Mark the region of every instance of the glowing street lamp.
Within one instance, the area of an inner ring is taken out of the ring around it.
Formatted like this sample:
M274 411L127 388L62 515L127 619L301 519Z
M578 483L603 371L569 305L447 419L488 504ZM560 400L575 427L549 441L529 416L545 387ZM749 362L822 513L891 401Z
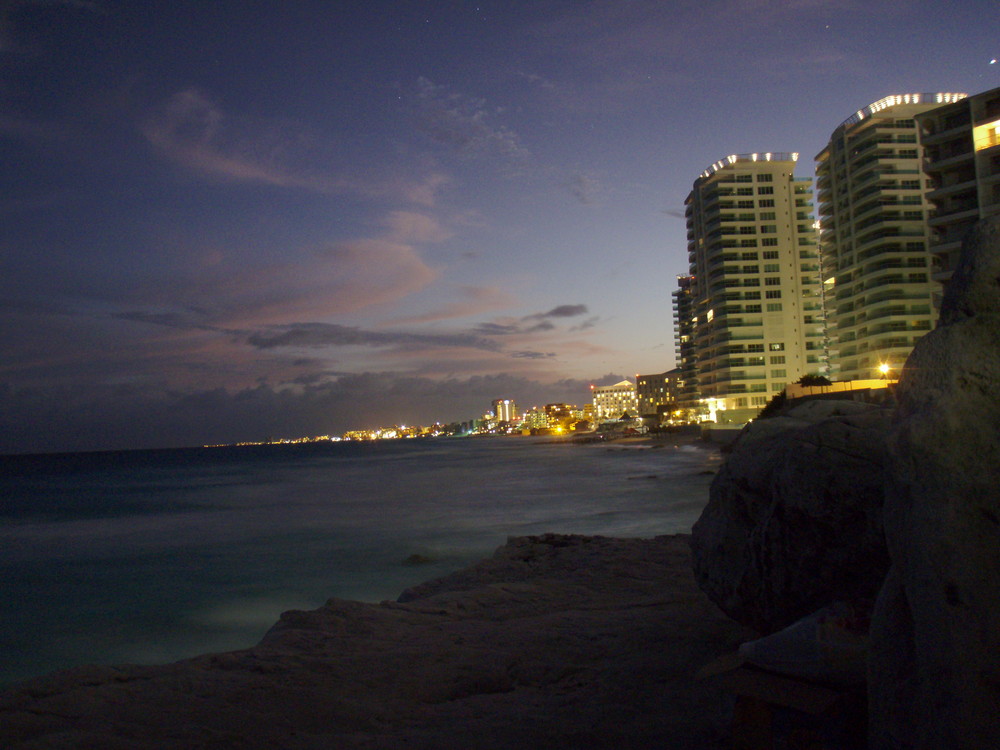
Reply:
M882 379L887 379L889 373L891 369L889 363L881 363L878 367L878 371L880 372Z

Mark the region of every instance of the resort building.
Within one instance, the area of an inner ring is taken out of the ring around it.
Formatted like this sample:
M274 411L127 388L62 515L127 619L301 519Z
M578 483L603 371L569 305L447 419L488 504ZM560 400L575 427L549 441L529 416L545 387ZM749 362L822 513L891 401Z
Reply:
M686 203L693 345L680 366L684 373L693 369L697 380L699 417L723 423L742 423L752 418L786 383L820 370L824 332L819 261L813 215L811 179L793 176L798 154L790 153L734 154L712 165L695 181Z
M496 421L512 423L517 421L518 415L515 402L511 399L497 399L492 402L492 412Z
M924 170L929 177L931 190L927 196L933 208L929 222L932 232L930 248L936 259L933 277L945 284L955 267L963 238L978 220L1000 213L1000 87L972 96L957 95L948 103L916 116L924 155Z
M676 407L678 397L680 380L680 369L676 368L665 372L651 375L636 375L636 391L638 414L643 417L661 417L665 410Z
M637 416L638 408L635 386L627 379L613 385L603 386L591 386L594 418L598 422L617 420L626 415L633 417Z
M694 317L693 291L694 277L687 275L677 277L677 289L672 291L675 341L675 356L679 371L677 400L680 408L692 415L697 410L698 400L696 359L694 345Z
M934 300L941 287L932 277L931 231L927 222L930 206L925 194L930 184L922 172L923 148L918 142L916 116L964 94L916 94L890 95L857 111L834 130L827 146L817 156L817 195L827 323L831 341L830 375L839 380L862 380L878 376L882 365L898 371L918 339L933 327L937 315Z

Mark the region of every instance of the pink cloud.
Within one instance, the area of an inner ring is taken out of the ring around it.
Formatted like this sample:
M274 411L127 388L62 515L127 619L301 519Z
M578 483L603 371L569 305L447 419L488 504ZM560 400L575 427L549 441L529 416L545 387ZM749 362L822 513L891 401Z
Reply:
M423 244L441 242L451 237L454 233L443 227L437 219L422 213L411 211L396 210L389 213L383 221L388 231L388 238L396 242L413 243Z
M387 170L382 174L354 175L338 166L337 152L326 139L296 123L282 120L256 121L229 116L213 101L198 89L190 88L175 94L142 124L141 131L149 143L160 153L172 161L192 171L218 180L261 183L278 187L300 188L327 194L353 194L371 198L392 198L427 207L434 206L439 192L450 181L447 175L430 165L418 165L416 177Z
M389 322L395 325L425 323L471 316L494 310L508 308L516 303L516 298L508 292L496 287L463 286L458 289L461 299L441 306L419 315L395 319Z

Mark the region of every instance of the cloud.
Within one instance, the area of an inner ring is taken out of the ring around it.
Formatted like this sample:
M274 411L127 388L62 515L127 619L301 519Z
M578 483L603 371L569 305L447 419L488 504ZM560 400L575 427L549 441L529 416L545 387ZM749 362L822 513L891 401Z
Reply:
M448 334L427 334L399 332L373 331L335 324L317 323L302 323L283 327L276 331L256 332L246 340L257 349L268 349L289 347L312 348L338 346L358 346L381 347L393 346L408 347L443 346L450 347L463 347L493 351L499 350L499 345L488 339L464 333Z
M505 336L517 334L529 334L554 330L556 326L550 319L575 317L586 313L588 309L586 305L580 304L568 304L555 307L545 312L537 313L525 316L519 319L482 323L476 327L476 332L490 336Z
M428 207L435 205L439 191L451 181L441 170L422 164L417 177L392 173L391 168L381 167L381 172L353 173L342 166L342 159L331 139L289 120L274 119L262 121L227 115L219 105L196 87L177 92L146 118L141 127L142 134L157 151L172 161L192 171L216 180L264 184L278 187L304 189L324 194L352 194L372 198L393 198Z
M320 188L316 181L297 174L280 160L281 153L288 145L287 139L293 135L285 132L282 144L282 134L272 131L270 144L260 135L251 138L241 137L224 127L226 119L221 109L197 89L186 89L175 94L156 115L148 119L141 130L151 144L167 156L193 170L219 178L240 181L258 182L271 185Z
M416 102L419 128L433 140L468 155L501 157L506 160L518 162L526 160L530 155L529 151L523 146L516 132L494 120L502 111L496 107L490 108L485 99L470 97L449 91L447 87L435 84L424 76L417 79Z
M373 306L392 303L423 289L438 278L439 271L427 265L413 245L377 236L328 243L310 248L298 248L288 253L289 259L283 262L251 265L232 259L211 266L186 269L170 277L158 276L120 291L117 302L128 308L119 315L134 321L194 328L251 328L262 325L294 323L353 312Z
M395 319L389 322L397 325L423 323L466 317L483 313L491 310L500 309L512 306L516 300L510 293L495 287L463 286L458 288L458 292L462 299L434 308L423 314Z
M545 353L534 351L516 351L511 353L510 357L521 359L541 359L554 358L556 353Z
M568 184L568 188L572 196L576 198L579 202L585 205L593 205L596 200L596 195L600 189L600 185L597 180L589 176L582 174L576 174L571 176Z
M568 304L555 307L546 312L528 316L530 318L556 318L573 317L585 314L588 310L587 305L579 304L572 305Z
M395 210L391 212L382 220L388 231L387 239L395 242L412 243L420 244L441 242L453 236L453 232L444 228L438 220L426 214L412 211Z
M543 89L552 90L556 89L556 84L543 76L535 73L530 73L522 71L514 73L525 80L533 86L536 86Z

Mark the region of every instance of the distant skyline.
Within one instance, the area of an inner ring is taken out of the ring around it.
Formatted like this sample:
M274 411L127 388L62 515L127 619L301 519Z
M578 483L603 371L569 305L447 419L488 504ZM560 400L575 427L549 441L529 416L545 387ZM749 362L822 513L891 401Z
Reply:
M975 93L1000 85L998 0L960 2L819 0L440 2L127 2L123 0L13 0L0 9L0 452L164 447L343 432L377 425L467 420L483 413L494 398L511 397L521 405L588 401L590 383L603 384L675 366L670 293L687 266L683 202L699 172L730 153L799 152L798 176L813 176L815 157L840 121L889 94L940 91Z

